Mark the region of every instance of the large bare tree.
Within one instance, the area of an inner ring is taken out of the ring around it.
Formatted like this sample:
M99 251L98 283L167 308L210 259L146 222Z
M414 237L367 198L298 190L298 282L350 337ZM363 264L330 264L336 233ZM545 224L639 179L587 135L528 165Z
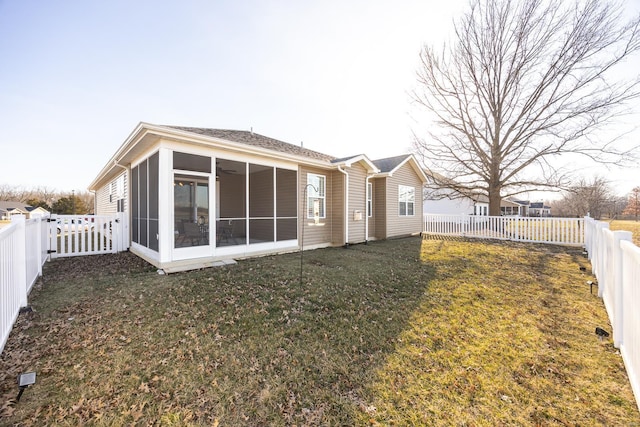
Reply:
M528 191L557 189L568 183L558 160L567 160L567 153L585 156L592 160L618 164L631 153L615 143L616 137L604 138L597 132L630 107L628 102L639 97L640 77L614 75L628 57L640 50L640 17L627 18L621 5L597 0L571 2L556 0L472 0L468 11L455 22L453 40L440 51L426 45L420 53L421 65L418 71L418 86L414 93L414 100L426 109L436 126L431 126L427 136L416 135L415 148L428 168L444 176L443 182L434 181L435 186L453 187L463 194L483 194L489 198L490 215L499 215L501 198Z

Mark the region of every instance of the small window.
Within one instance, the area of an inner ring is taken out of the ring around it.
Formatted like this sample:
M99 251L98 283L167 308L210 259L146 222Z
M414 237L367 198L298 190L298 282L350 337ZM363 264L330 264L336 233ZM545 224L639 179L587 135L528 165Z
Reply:
M398 192L399 200L399 216L414 216L415 194L415 188L409 186L399 185L399 194Z
M367 183L367 215L368 217L372 217L372 183Z
M320 175L308 173L307 176L307 187L307 218L313 219L317 214L319 218L326 218L326 178L324 175Z

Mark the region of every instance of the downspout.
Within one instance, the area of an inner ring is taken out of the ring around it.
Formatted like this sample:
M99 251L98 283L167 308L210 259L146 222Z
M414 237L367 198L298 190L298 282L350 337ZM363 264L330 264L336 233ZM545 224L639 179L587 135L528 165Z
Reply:
M338 165L338 170L345 175L346 184L345 187L345 245L343 246L348 247L349 245L348 240L349 232L348 234L349 228L349 198L349 176L347 172Z
M114 165L123 169L124 169L125 173L125 186L129 187L130 183L129 168L126 166L120 165L117 160L114 160ZM122 190L127 190L127 199L128 197L127 203L127 207L130 212L130 201L129 199L131 192L129 189L124 189ZM131 221L131 218L128 219Z
M93 193L94 201L94 205L93 214L96 215L97 209L97 192L94 190L89 190L90 193Z

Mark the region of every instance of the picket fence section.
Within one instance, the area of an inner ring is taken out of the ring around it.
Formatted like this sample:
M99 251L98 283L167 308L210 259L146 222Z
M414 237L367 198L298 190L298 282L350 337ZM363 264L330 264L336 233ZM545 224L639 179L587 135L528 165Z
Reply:
M113 216L83 215L52 215L49 223L51 240L50 244L52 258L102 254L120 252L128 248L128 226L127 217L123 212Z
M592 266L593 273L597 280L598 288L598 295L603 299L612 327L614 346L620 350L637 403L640 410L640 311L637 307L640 303L640 249L632 243L632 233L627 231L610 231L608 223L597 221L587 217L585 221L585 247Z
M10 224L0 228L0 352L1 354L21 308L27 306L29 293L33 285L42 273L42 265L51 258L78 256L121 252L129 248L127 217L122 213L114 216L74 215L57 215L26 220L23 215L14 215Z
M27 297L33 285L42 273L42 266L47 259L48 225L46 218L36 218L27 220L21 215L13 215L11 224L0 228L0 352L1 354L21 307L27 306Z
M462 237L505 240L567 245L576 245L580 246L584 244L584 218L542 218L502 216L497 217L487 216L461 215L431 214L424 214L423 233L428 234L458 236Z

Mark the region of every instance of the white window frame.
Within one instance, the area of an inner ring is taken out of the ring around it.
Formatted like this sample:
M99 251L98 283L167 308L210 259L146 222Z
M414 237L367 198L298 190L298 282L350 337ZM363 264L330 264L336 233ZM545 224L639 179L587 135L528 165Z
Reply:
M326 218L326 176L312 173L307 173L307 185L306 215L307 219L314 219L313 210L313 200L319 200L320 206L320 213L319 218L323 219Z
M415 187L403 185L398 185L398 216L405 217L411 217L415 216ZM404 213L401 211L404 205ZM411 210L409 210L409 206L411 206ZM409 215L409 211L411 212Z
M372 201L373 199L373 194L372 183L368 182L370 183L367 183L367 217L371 218L372 217L373 205Z

